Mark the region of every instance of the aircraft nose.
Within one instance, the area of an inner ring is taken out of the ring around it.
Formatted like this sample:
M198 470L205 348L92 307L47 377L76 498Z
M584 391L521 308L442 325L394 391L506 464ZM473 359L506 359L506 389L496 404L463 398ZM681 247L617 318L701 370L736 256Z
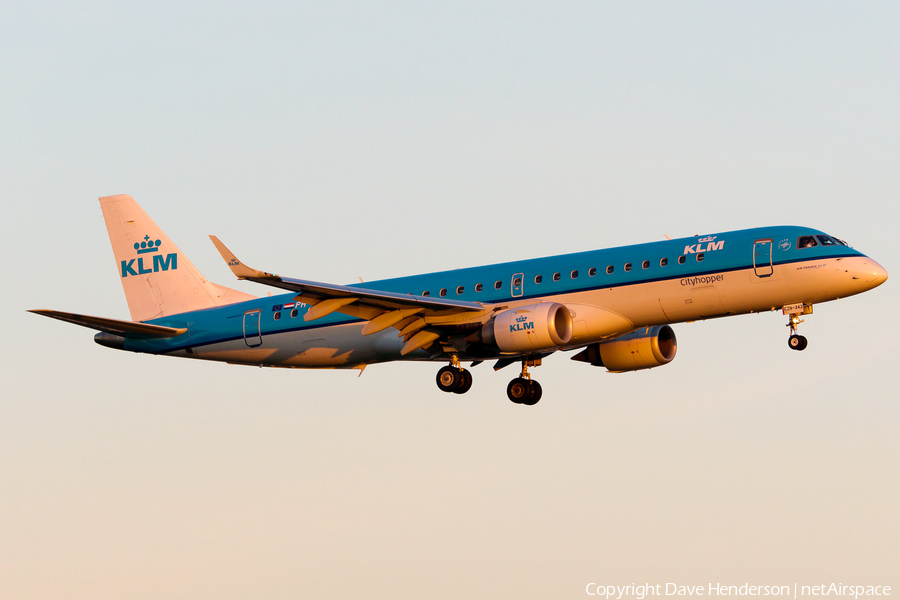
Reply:
M885 282L888 278L888 273L882 266L875 261L867 258L865 266L866 283L873 288Z

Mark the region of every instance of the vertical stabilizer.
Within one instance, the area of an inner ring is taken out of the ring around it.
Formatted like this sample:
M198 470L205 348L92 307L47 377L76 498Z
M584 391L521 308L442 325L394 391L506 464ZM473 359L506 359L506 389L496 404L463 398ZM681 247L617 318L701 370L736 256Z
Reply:
M255 296L211 283L202 275L143 210L130 195L117 195L100 198L100 203L126 298L133 321L142 321L251 299Z

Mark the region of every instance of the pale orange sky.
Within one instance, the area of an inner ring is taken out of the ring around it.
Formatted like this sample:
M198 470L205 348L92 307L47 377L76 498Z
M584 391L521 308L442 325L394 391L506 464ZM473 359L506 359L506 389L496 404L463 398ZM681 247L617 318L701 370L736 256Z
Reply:
M295 277L343 283L763 225L806 224L840 237L897 272L899 43L896 4L766 3L572 3L561 7L503 4L158 4L143 7L77 2L61 6L9 5L0 24L3 132L0 149L6 340L0 351L0 597L22 599L68 598L579 598L589 583L814 585L832 583L900 586L900 447L895 358L898 348L898 294L893 280L864 295L818 306L800 330L811 340L805 353L790 352L782 315L766 314L675 326L679 356L664 368L616 376L556 354L533 372L545 393L537 407L513 406L504 395L514 369L473 368L473 391L453 398L436 389L434 364L372 365L364 372L267 370L121 353L94 344L89 331L24 313L27 308L49 308L117 318L128 316L96 198L130 193L210 280L260 295L268 291L234 279L205 236L215 233L250 265Z

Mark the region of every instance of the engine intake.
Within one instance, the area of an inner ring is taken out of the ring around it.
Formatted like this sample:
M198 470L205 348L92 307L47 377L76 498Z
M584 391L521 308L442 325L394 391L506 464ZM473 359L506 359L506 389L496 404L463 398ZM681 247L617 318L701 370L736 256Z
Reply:
M482 327L482 337L485 343L496 346L503 352L529 352L564 346L571 340L573 331L573 319L566 306L558 303L545 302L506 310L500 313Z
M631 333L606 342L601 342L587 346L582 352L572 357L572 360L587 362L594 366L603 366L612 372L632 371L651 368L669 363L674 359L677 349L677 342L675 334L671 327L666 325L639 329Z

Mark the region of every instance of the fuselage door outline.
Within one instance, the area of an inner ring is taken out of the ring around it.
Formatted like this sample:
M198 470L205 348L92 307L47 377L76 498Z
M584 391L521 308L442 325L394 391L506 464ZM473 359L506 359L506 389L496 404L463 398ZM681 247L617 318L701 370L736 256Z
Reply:
M756 276L760 278L769 277L773 275L772 255L773 243L772 238L754 241L753 257L754 271Z
M255 309L244 312L243 325L245 343L249 347L256 347L262 344L260 327L261 313L260 309Z
M511 285L512 297L521 297L524 292L524 273L517 273L512 276Z

